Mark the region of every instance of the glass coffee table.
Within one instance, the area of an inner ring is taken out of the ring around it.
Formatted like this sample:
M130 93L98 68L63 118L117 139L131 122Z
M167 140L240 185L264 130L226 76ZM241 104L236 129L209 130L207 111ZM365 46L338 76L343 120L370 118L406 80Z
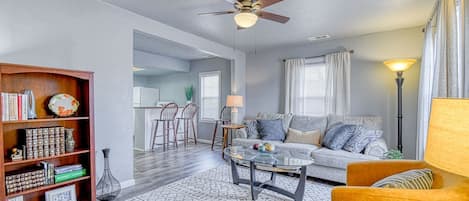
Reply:
M256 200L258 196L262 191L263 189L267 189L289 197L296 201L300 201L303 200L306 180L306 168L315 162L311 159L304 159L292 157L282 153L261 153L249 147L237 146L231 146L224 150L224 154L230 157L231 168L233 183L237 185L242 184L250 185L252 199ZM298 185L295 192L290 192L275 185L275 181L276 173L280 172L293 173L299 173L300 175ZM271 173L270 180L262 182L256 180L255 172L257 168ZM250 178L248 179L240 178L236 164L249 167L250 173Z

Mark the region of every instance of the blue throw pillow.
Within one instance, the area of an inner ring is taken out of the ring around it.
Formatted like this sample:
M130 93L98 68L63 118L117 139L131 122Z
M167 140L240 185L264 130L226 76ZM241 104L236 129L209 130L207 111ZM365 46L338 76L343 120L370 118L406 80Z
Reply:
M355 153L359 153L363 151L369 143L373 142L377 140L382 136L383 132L384 131L378 130L374 130L365 128L360 126L360 128L355 130L355 132L351 138L350 138L344 146L343 149L347 151Z
M323 144L326 147L333 150L339 150L343 148L346 143L353 135L358 126L355 125L336 125L339 127L335 129L330 129L326 134Z
M322 142L323 146L330 145L334 137L338 131L344 124L340 122L335 124L334 124L330 126L328 130L326 132L322 140Z
M285 137L285 133L283 129L283 122L280 118L275 120L257 120L258 126L258 130L262 140L280 141L284 141Z

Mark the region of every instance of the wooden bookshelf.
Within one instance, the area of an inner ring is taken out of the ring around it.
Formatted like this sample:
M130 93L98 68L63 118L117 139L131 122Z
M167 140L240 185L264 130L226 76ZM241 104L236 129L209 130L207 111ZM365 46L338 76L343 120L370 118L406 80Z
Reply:
M35 96L36 106L36 112L39 118L30 120L2 121L0 124L0 149L3 157L0 157L0 167L2 167L0 174L0 200L4 200L18 196L23 196L23 200L34 201L41 201L45 200L45 192L51 190L69 185L75 184L77 196L77 200L84 201L96 201L96 194L94 125L93 84L93 73L91 72L58 69L52 68L12 64L0 63L0 92L15 93L21 93L26 89L32 90ZM12 148L20 146L19 136L25 134L20 131L27 128L54 127L59 126L74 129L75 151L71 153L67 153L59 155L34 159L25 159L18 161L12 161L9 156ZM87 170L87 176L60 183L47 185L11 194L6 195L5 175L11 172L19 170L26 170L35 168L42 161L53 163L55 167L73 164L82 164ZM71 95L77 99L80 103L80 107L75 115L71 117L61 118L55 118L47 107L49 99L54 95L60 93L66 93ZM2 111L2 107L0 107L0 114ZM0 105L4 104L0 100Z

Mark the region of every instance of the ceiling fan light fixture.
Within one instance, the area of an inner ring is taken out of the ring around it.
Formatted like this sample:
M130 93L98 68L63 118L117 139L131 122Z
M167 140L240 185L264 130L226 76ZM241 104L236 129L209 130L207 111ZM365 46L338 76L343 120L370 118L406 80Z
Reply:
M247 28L251 27L256 24L257 20L258 20L258 16L256 14L249 12L243 12L236 14L234 17L234 19L237 25L243 28Z

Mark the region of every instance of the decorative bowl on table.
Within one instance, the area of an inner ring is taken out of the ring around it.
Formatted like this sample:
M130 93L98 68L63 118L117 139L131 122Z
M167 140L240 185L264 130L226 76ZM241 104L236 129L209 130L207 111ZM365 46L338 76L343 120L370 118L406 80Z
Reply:
M74 97L68 94L62 93L53 96L50 100L48 106L51 111L56 115L60 117L67 117L72 115L77 111L80 104Z

